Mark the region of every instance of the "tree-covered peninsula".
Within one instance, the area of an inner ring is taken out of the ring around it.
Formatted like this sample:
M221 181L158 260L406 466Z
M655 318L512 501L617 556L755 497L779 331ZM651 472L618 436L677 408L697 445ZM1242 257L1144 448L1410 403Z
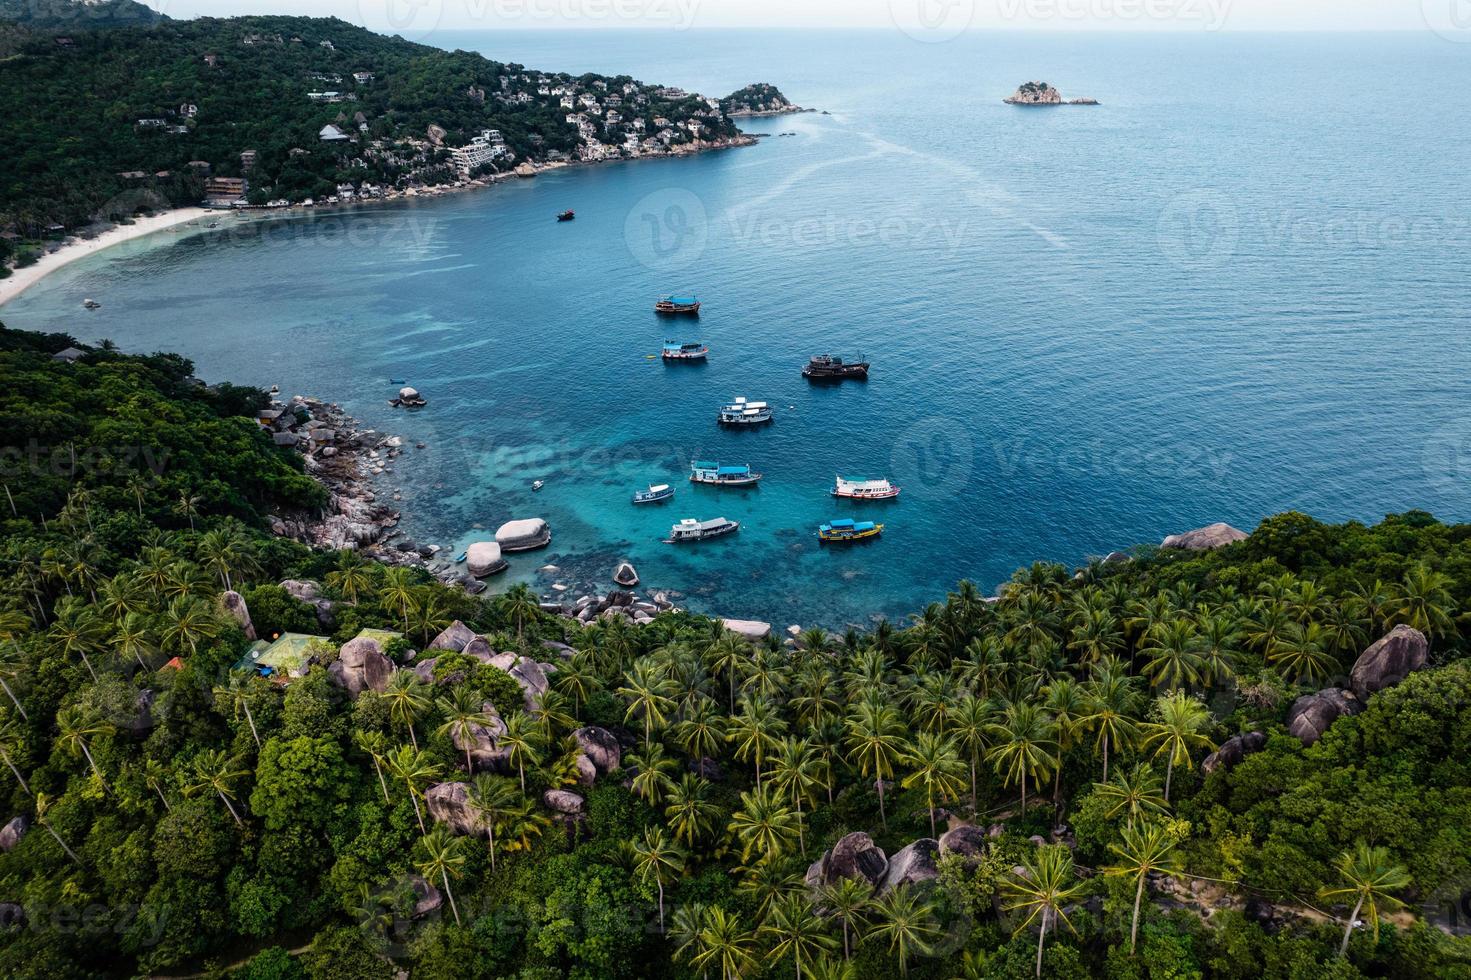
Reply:
M1044 563L1020 570L990 598L967 582L911 619L869 631L752 641L690 612L664 612L642 627L614 614L587 625L545 610L525 587L479 599L410 567L391 568L271 535L271 515L324 505L322 490L256 420L264 393L195 379L186 359L80 346L72 336L0 331L0 844L0 973L7 977L232 976L249 978L554 977L1275 978L1468 976L1464 896L1471 879L1471 665L1466 662L1471 530L1410 511L1371 527L1283 514L1224 547L1141 549L1074 569Z

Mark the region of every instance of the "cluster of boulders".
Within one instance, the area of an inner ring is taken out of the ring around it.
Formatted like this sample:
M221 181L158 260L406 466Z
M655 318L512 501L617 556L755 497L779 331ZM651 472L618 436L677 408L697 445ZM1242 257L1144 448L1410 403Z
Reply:
M1360 714L1372 694L1398 684L1411 673L1424 667L1429 658L1429 643L1423 632L1406 625L1397 625L1386 635L1368 647L1357 659L1350 673L1350 688L1330 687L1297 698L1289 709L1286 718L1287 730L1307 747L1316 743L1338 718ZM1264 747L1267 739L1265 733L1251 732L1230 738L1204 760L1203 768L1206 773L1233 766L1246 756Z
M649 598L642 598L626 590L613 590L604 595L584 595L575 600L569 607L556 606L557 611L570 616L583 624L619 618L638 624L650 623L661 612L675 609L674 604L664 595L656 594Z
M879 895L900 887L917 885L938 879L940 858L954 854L967 863L978 861L987 850L992 835L972 825L960 823L938 838L920 838L888 857L865 832L854 832L843 837L809 866L804 879L809 889L816 891L846 878L865 882Z
M1166 536L1160 547L1167 549L1192 550L1211 550L1247 539L1248 534L1225 523L1215 523L1205 527L1182 533Z

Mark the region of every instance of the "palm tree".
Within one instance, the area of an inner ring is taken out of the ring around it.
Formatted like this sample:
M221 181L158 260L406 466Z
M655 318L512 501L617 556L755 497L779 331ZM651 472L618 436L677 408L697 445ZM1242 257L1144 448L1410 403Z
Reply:
M357 732L354 740L358 748L371 758L385 802L390 803L390 799L383 773L383 767L389 751L387 738L382 732L375 731Z
M1140 654L1148 659L1144 670L1156 688L1174 689L1195 684L1200 678L1203 671L1204 659L1199 652L1200 642L1195 625L1189 619L1180 618L1155 624L1146 635Z
M657 887L660 932L664 932L664 889L666 885L677 879L684 869L687 854L678 844L667 839L662 828L645 828L643 839L632 844L635 856L634 869L638 877L646 883L652 881Z
M382 603L389 608L397 608L401 618L403 631L406 635L409 631L409 616L410 610L416 600L412 571L405 567L390 567L383 574L379 597Z
M1013 873L1003 886L1010 899L1007 910L1028 909L1029 914L1012 935L1018 935L1035 921L1039 921L1039 930L1035 974L1040 980L1045 939L1049 927L1058 921L1075 931L1062 910L1084 885L1076 880L1072 855L1064 845L1038 846L1033 855L1023 859L1023 874Z
M103 636L102 624L92 610L70 599L65 599L60 605L57 616L47 635L57 643L63 655L67 657L80 656L94 682L98 681L97 675L88 656L89 651L96 651L102 648Z
M113 725L84 712L80 706L74 705L59 712L56 717L59 733L59 743L63 750L74 757L84 756L87 762L105 791L109 790L108 784L90 750L90 742L96 738L111 735L115 730Z
M162 633L162 640L180 652L188 651L192 655L197 653L198 644L202 641L212 639L220 633L220 625L213 612L204 602L195 597L179 595L172 600L164 615L165 627Z
M743 896L754 909L756 919L763 919L770 913L773 903L796 888L800 879L790 871L786 862L778 861L739 866L737 870L741 877L735 890L738 896Z
M1394 588L1388 608L1390 621L1402 622L1431 637L1441 637L1453 632L1455 628L1453 615L1457 605L1450 591L1453 581L1447 575L1430 569L1428 565L1421 562L1407 571L1400 585Z
M697 942L697 951L692 959L692 965L707 971L711 966L718 968L721 980L739 980L748 973L754 974L761 966L756 956L754 940L746 929L738 913L728 912L719 905L706 909Z
M500 599L499 604L503 615L515 624L518 642L522 641L526 624L535 621L540 614L540 602L525 583L519 583L511 587Z
M335 570L326 575L326 584L346 597L349 602L356 603L361 595L371 587L372 581L371 566L354 550L344 550L339 552Z
M81 860L59 835L46 817L53 802L45 792L36 794L35 799L35 810L36 822L47 830L62 849L74 862L80 865Z
M1269 652L1268 659L1282 668L1284 676L1295 682L1313 684L1326 680L1339 666L1337 659L1328 649L1327 638L1320 623L1313 622L1305 625L1294 623L1290 624Z
M684 718L674 726L674 738L676 742L693 760L716 756L720 747L726 740L726 720L712 700L706 698L697 702L689 708Z
M580 653L573 656L571 660L561 664L552 678L552 683L555 688L571 698L574 715L578 714L582 705L586 704L589 698L600 689L601 685L585 654Z
M1124 813L1126 825L1132 828L1139 819L1145 819L1168 812L1168 804L1161 790L1161 781L1151 766L1140 763L1127 773L1117 773L1111 782L1094 784L1095 796L1109 804L1104 816L1111 820Z
M25 617L15 613L15 619L7 619L8 610L0 610L0 632L4 632L7 645L0 649L0 685L24 721L30 718L9 683L18 679L26 664L24 653L9 631L11 625L15 624L16 629L29 628L29 620Z
M396 751L387 757L386 766L390 774L403 783L408 793L422 834L426 832L418 801L427 785L440 777L441 769L428 754L411 746L400 746Z
M155 791L165 808L166 812L171 812L171 805L163 789L171 774L170 768L154 758L147 758L144 763L144 782Z
M155 653L155 647L151 640L149 620L143 613L129 612L115 629L113 636L113 644L119 656L130 657L136 660L142 670L147 671L148 667L144 657Z
M1107 782L1111 748L1124 748L1134 743L1139 730L1133 718L1137 696L1127 675L1105 672L1091 684L1086 697L1085 715L1082 720L1085 727L1097 732L1096 745L1102 750L1103 780Z
M740 712L728 721L726 738L734 744L736 758L743 761L750 760L754 763L756 784L758 788L762 785L763 763L768 753L774 750L786 726L774 703L767 698L746 696L740 699Z
M556 689L549 687L532 698L531 712L540 731L542 742L549 745L556 741L558 730L570 731L578 726L577 718L568 711L568 699Z
M794 962L797 980L801 980L805 968L810 969L816 958L836 945L835 940L825 932L823 924L807 899L798 894L789 893L774 903L758 931L760 935L769 936L774 942L768 953L769 961L778 961L790 955Z
M796 814L799 843L802 854L806 857L805 834L803 823L803 799L814 799L814 791L825 784L824 775L824 763L811 741L788 736L779 743L771 773L774 786L778 792L786 795L792 802Z
M179 497L174 506L174 513L187 518L191 532L195 529L194 519L199 513L199 507L202 502L202 496L192 495L186 490L181 490Z
M779 798L773 787L769 785L741 794L741 808L734 813L728 827L729 832L742 844L742 861L749 864L754 853L760 862L772 862L787 853L796 834L794 814Z
M466 684L454 689L452 697L441 697L437 702L446 720L437 729L438 733L459 741L464 747L465 768L468 774L474 772L471 750L476 743L476 730L490 730L496 727L497 719L492 710L487 710L480 696Z
M673 701L670 695L673 689L672 681L660 676L652 662L646 659L635 662L625 677L624 685L615 692L629 701L625 717L630 721L636 718L643 718L645 748L651 743L654 728L664 726L673 707Z
M967 695L958 702L951 714L950 723L952 732L968 755L971 794L972 814L978 813L978 770L981 757L989 748L994 706L991 702L972 695Z
M202 565L218 575L227 590L234 590L230 570L249 572L255 564L254 549L249 539L233 524L206 532L198 543L196 551Z
M862 927L865 913L870 907L873 897L873 890L866 880L843 877L831 884L823 886L820 891L821 906L840 922L842 930L844 960L851 958L851 934Z
M224 685L215 685L213 692L217 698L228 700L236 719L243 712L258 750L261 746L261 740L254 722L250 707L250 700L255 674L248 669L231 671L228 682Z
M504 777L484 773L475 776L470 782L469 797L470 804L481 816L487 828L492 873L494 873L496 849L495 832L497 822L513 814L518 797L511 783Z
M1038 706L1028 701L1014 701L1003 706L1000 720L991 726L995 742L989 752L997 773L1003 777L1003 785L1020 784L1022 815L1026 813L1028 777L1035 785L1053 766L1061 764L1056 755L1055 727L1050 716Z
M671 788L667 805L664 812L677 842L682 841L686 847L693 848L697 839L703 837L712 831L721 809L711 798L709 782L688 771L681 777L681 781Z
M654 743L641 754L629 754L628 763L638 770L630 785L634 793L657 807L664 795L674 787L671 774L679 769L677 761L666 755L662 743Z
M966 769L951 739L929 732L919 732L913 747L904 755L904 763L912 770L900 783L906 790L920 784L925 788L928 813L931 825L931 836L936 837L935 807L937 800L945 800L963 793L965 788L964 774Z
M1043 691L1046 697L1045 707L1052 718L1058 746L1058 765L1054 767L1054 807L1061 809L1061 783L1062 761L1072 746L1075 737L1082 729L1089 710L1089 700L1083 687L1071 677L1060 677L1050 682Z
M0 726L0 760L3 760L27 795L34 795L22 773L15 764L14 756L18 754L25 732L18 723L8 718Z
M895 763L903 753L903 737L905 729L899 712L891 705L860 701L854 714L847 719L846 746L865 779L872 778L877 789L883 826L887 830L884 784L893 774Z
M1164 826L1158 823L1143 823L1136 825L1130 823L1122 829L1122 842L1109 844L1109 849L1118 858L1119 863L1103 867L1104 875L1122 878L1134 878L1135 896L1132 916L1130 954L1134 955L1137 943L1137 933L1142 900L1147 880L1151 875L1164 874L1175 876L1179 874L1177 855L1173 853L1178 841L1169 834Z
M1145 725L1144 749L1155 747L1154 757L1167 756L1167 771L1165 785L1165 800L1168 801L1174 766L1180 762L1193 769L1191 750L1197 748L1215 748L1205 732L1213 723L1210 713L1202 701L1179 690L1157 698L1154 707L1155 720Z
M1239 650L1240 628L1239 621L1229 614L1204 615L1199 621L1199 632L1198 637L1202 680L1207 683L1216 683L1234 676Z
M443 883L457 926L461 923L450 883L452 877L457 879L462 875L466 859L463 853L463 840L455 836L442 826L437 825L434 830L422 836L419 845L422 855L414 865L422 876L431 881L437 878Z
M205 751L195 758L193 765L193 781L185 787L186 796L205 791L214 791L225 804L238 826L244 825L232 802L235 796L232 783L249 773L245 770L236 768L238 761L221 750L214 749Z
M390 719L408 730L413 748L418 749L414 725L415 721L430 709L431 701L423 681L412 671L400 670L391 674L382 696L388 702Z
M898 957L901 976L907 976L908 961L916 954L928 954L941 933L931 905L910 886L901 884L873 903L873 920L867 938L887 939L890 952Z
M1321 889L1319 896L1327 899L1354 898L1354 907L1348 918L1339 952L1340 957L1346 956L1351 934L1361 912L1366 910L1377 943L1379 924L1379 902L1391 908L1404 904L1388 893L1406 888L1412 883L1411 875L1403 866L1393 863L1388 849L1383 847L1371 847L1360 841L1353 850L1344 852L1334 861L1343 883L1337 887Z
M710 670L717 674L722 674L727 678L729 693L728 708L733 713L735 708L735 698L736 676L742 667L750 658L750 645L738 635L722 627L719 634L705 650L705 660Z
M498 745L507 749L509 753L508 757L517 767L521 792L526 793L525 768L528 763L534 766L539 764L541 757L536 733L527 714L518 711L505 721L505 730L497 739Z
M709 906L700 902L691 902L677 907L673 912L671 928L669 934L674 946L673 959L681 963L696 956L701 949L700 934L704 927Z

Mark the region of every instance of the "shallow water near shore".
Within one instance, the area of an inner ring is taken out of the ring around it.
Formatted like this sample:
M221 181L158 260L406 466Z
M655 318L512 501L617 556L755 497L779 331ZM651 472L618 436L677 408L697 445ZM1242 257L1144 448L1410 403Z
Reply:
M1471 518L1471 318L1466 301L1471 192L1461 171L1471 117L1400 97L1406 76L1451 93L1471 83L1471 49L1423 36L983 36L925 45L898 34L694 33L454 35L435 40L540 68L620 72L714 94L765 78L799 102L832 112L747 120L760 145L683 159L573 168L472 193L269 221L224 220L217 231L169 236L76 261L0 309L6 325L185 353L203 376L316 395L413 444L383 484L403 493L404 531L457 553L510 517L545 516L556 536L546 551L517 555L500 581L610 585L614 562L631 558L646 584L682 591L694 609L833 628L913 613L966 576L987 589L1037 558L1074 562L1221 519L1246 529L1282 509L1365 522L1418 506L1449 520ZM798 373L810 353L864 354L875 364L869 382L811 387ZM749 464L767 475L754 490L693 487L684 478L694 457ZM1000 102L1020 81L1041 77L1101 108L1015 109ZM818 522L858 514L887 523L881 540L844 549L817 545ZM890 478L905 489L892 504L837 503L827 493L836 475ZM742 393L777 405L776 422L756 432L719 429L716 407ZM699 546L661 544L674 520L718 516L743 522L740 533ZM668 292L696 292L706 307L698 322L657 319L651 303ZM708 342L709 364L666 366L654 357L665 337ZM677 486L673 503L634 508L630 492L654 481ZM402 377L430 402L414 412L388 408Z

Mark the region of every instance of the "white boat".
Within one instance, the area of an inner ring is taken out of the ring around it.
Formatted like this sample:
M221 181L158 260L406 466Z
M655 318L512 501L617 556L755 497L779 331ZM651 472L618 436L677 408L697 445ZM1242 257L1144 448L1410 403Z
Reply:
M749 401L745 396L736 398L732 403L721 406L717 419L721 424L742 425L758 424L773 421L773 411L769 404L763 401Z
M657 503L671 499L674 495L674 490L670 485L664 484L651 485L645 490L635 491L631 501L636 504Z
M900 488L891 484L888 479L870 480L849 480L837 475L832 492L832 496L849 499L872 500L893 499L899 495Z
M535 480L532 485L532 491L538 491L544 487L544 481L540 480Z
M718 463L701 461L691 461L690 482L724 486L741 487L751 486L762 480L762 474L753 472L748 465L736 466L723 466Z
M712 520L700 521L693 519L684 519L672 527L670 537L665 539L665 543L675 543L699 541L721 536L738 530L740 523L720 517Z

